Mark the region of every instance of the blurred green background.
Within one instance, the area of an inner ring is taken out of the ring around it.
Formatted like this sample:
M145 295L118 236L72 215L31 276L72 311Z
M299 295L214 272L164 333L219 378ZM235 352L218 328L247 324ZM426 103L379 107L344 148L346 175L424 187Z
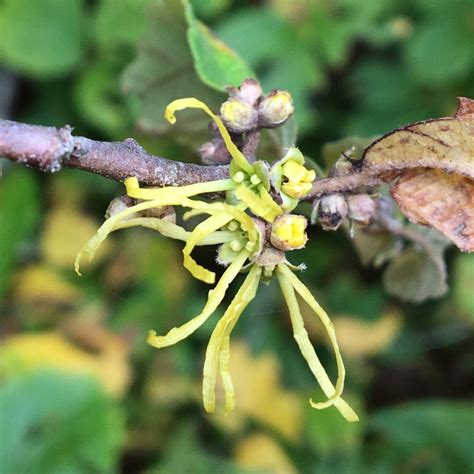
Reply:
M100 224L109 201L122 192L121 185L95 175L69 170L47 176L1 159L0 204L0 417L0 472L5 473L297 473L468 473L474 470L474 435L473 388L474 257L450 248L447 253L450 291L442 298L414 305L389 296L382 285L382 270L363 267L344 232L330 233L313 226L308 247L293 257L309 266L302 277L334 320L347 370L346 394L361 416L360 424L347 424L334 409L317 412L308 407L307 398L321 396L293 339L287 313L275 284L263 287L234 332L231 365L236 387L237 409L230 416L204 414L199 392L204 353L215 319L179 345L158 352L144 343L150 327L161 333L199 312L208 290L181 268L180 246L146 231L135 229L113 235L81 279L72 272L75 255ZM194 0L194 13L175 0L1 0L0 5L0 117L46 125L73 125L75 133L109 141L133 136L150 151L174 159L197 162L195 146L208 140L206 120L186 121L171 130L160 117L165 104L176 97L195 95L216 107L224 97L222 86L238 82L253 70L267 92L273 88L288 89L294 97L300 149L324 168L324 144L348 137L373 137L410 122L454 113L457 96L474 97L474 6L471 0L270 0L264 1ZM332 375L335 363L320 329L308 322L308 331ZM232 56L196 20L204 22L242 58ZM197 250L198 259L212 265L213 251Z

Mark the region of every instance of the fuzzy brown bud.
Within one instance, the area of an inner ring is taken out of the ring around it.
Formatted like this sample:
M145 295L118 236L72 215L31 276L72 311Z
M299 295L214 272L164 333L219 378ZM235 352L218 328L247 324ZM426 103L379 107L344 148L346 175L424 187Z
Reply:
M254 106L237 98L231 97L221 105L220 114L225 125L231 132L238 133L243 133L252 130L257 126L258 114Z
M260 85L258 81L252 78L246 78L243 82L239 88L231 87L227 89L231 97L234 97L251 105L255 105L258 100L262 95L262 90Z
M269 128L274 128L284 123L292 114L294 110L292 98L288 91L274 90L265 96L260 103L258 111L259 113L259 123L262 127Z
M108 219L116 214L125 210L135 204L135 199L125 195L118 197L114 198L110 203L107 209L105 214L105 218Z
M343 219L347 217L348 211L348 205L343 195L342 194L334 193L322 197L319 203L318 214L318 218L321 225L324 230L337 230Z
M376 209L376 203L369 195L365 194L346 195L346 197L348 208L348 214L349 218L357 222L362 224L367 225L372 217L374 216Z

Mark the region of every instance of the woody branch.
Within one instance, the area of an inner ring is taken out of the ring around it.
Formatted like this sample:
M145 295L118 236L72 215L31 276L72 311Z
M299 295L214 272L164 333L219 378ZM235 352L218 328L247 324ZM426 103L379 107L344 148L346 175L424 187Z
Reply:
M120 182L128 177L135 176L145 186L178 186L227 178L229 174L229 167L225 165L209 166L179 162L152 155L145 150L134 140L130 138L120 142L104 142L73 135L71 126L66 126L60 128L32 125L5 120L0 120L0 156L10 160L44 172L57 172L64 168L78 169L94 173ZM352 175L318 179L314 182L311 198L329 192L343 192L363 186L379 184L379 180L360 172Z

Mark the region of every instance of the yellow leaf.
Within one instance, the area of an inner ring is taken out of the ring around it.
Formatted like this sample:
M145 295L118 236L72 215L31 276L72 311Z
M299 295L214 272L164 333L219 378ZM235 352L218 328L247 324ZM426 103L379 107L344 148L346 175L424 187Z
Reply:
M375 322L369 322L360 320L353 317L345 316L341 316L333 319L334 324L341 352L350 357L364 357L376 354L387 348L397 336L401 329L402 323L400 314L395 312L388 312Z
M236 446L234 453L234 458L237 464L242 468L260 472L260 470L274 474L296 474L297 470L281 447L270 437L264 434L253 434L241 440Z
M117 338L102 330L108 337L102 341L102 347L97 356L76 346L57 331L17 335L7 339L0 349L0 374L10 376L26 371L33 371L45 368L53 368L63 370L69 373L87 374L96 378L108 393L118 396L124 393L130 379L130 370L127 359L128 351L124 343Z
M268 354L253 356L246 345L239 341L232 341L229 370L234 380L235 396L238 401L235 410L226 416L219 412L216 421L224 427L230 430L236 430L241 426L247 416L255 419L273 429L285 438L295 441L298 437L302 424L303 405L305 401L296 393L283 389L280 378L280 369L278 361L273 354Z
M44 265L32 265L18 272L16 276L13 292L13 296L17 301L29 304L68 305L76 303L79 299L81 295L79 289L62 278L60 274L55 270Z
M80 250L85 242L96 232L97 224L93 219L73 208L68 206L61 206L47 213L45 228L41 238L40 246L43 257L49 262L60 267L69 269L75 260L77 254ZM101 257L105 256L110 247L109 243L105 243L101 248L95 261L99 261Z

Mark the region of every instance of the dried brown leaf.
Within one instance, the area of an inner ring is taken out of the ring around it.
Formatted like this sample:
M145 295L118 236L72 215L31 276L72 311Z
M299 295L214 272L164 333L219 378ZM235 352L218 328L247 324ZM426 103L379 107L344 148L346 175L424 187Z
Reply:
M454 117L450 117L423 121L400 128L387 134L371 144L366 150L362 159L364 168L378 174L410 168L435 168L457 173L474 178L474 100L460 97L458 109Z
M362 159L362 169L366 172L391 179L398 178L391 189L392 194L403 212L411 221L436 228L457 245L462 251L474 252L474 100L460 97L457 113L452 117L429 120L409 125L393 131L376 141L367 148Z
M455 243L461 250L470 252L474 251L474 180L458 174L451 174L438 170L420 168L404 172L398 181L391 189L392 194L404 214L413 222L434 227Z

